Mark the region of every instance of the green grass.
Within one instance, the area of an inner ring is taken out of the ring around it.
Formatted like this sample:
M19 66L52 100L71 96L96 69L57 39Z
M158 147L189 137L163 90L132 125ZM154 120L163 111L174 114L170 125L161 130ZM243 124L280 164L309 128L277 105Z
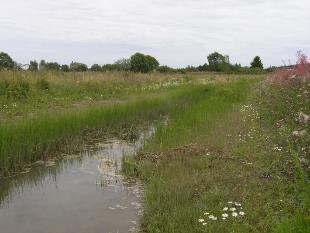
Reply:
M145 212L141 222L143 232L271 232L309 232L310 228L309 209L309 170L305 164L301 164L300 160L309 154L309 136L296 140L291 137L292 131L305 126L297 125L295 119L298 111L309 112L309 103L306 97L286 105L282 104L305 92L304 88L310 88L305 84L286 90L268 87L257 88L261 91L253 91L255 80L239 80L239 81L215 85L201 90L199 97L190 105L183 108L177 108L171 115L167 126L162 125L154 137L146 145L143 151L135 158L125 158L124 172L131 176L137 176L145 182L144 194ZM245 213L244 217L221 219L222 209L227 206L229 201L241 203ZM209 212L218 217L217 221L210 220L202 213ZM276 123L284 117L284 129L279 129ZM197 221L203 217L207 223L206 227ZM274 149L277 145L281 147L281 151Z
M168 115L176 106L185 104L191 100L191 96L201 87L194 85L187 85L165 91L153 98L148 98L136 100L121 104L117 104L110 106L92 108L80 111L75 111L53 114L55 115L41 115L35 118L26 118L9 124L5 123L0 124L0 176L6 176L19 171L26 165L41 159L46 159L58 152L69 152L75 149L80 149L83 140L87 139L91 139L102 136L106 137L113 134L122 132L126 129L134 127L146 121L150 121L158 119L162 115Z
M70 111L99 106L105 106L138 98L144 99L148 96L160 94L163 90L168 90L183 85L200 82L213 82L219 79L236 78L240 76L234 75L228 75L206 74L202 73L194 74L161 74L157 73L147 74L138 74L122 72L84 72L80 73L46 72L10 72L0 71L0 121L13 121L27 117L33 117L48 112L53 115L56 112Z

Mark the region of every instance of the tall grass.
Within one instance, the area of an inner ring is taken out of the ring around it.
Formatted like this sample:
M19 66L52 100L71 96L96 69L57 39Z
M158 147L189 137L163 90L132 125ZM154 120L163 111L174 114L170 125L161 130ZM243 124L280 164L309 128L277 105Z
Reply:
M288 93L281 88L276 89L263 87L266 92L252 91L255 80L238 80L238 81L215 85L201 90L192 104L174 110L171 115L167 126L163 125L159 128L156 134L146 145L143 151L135 158L125 158L124 170L128 175L140 177L145 182L144 195L145 211L141 222L143 232L185 232L309 232L309 188L306 184L309 179L309 172L306 172L307 164L300 164L308 150L309 137L295 139L291 137L292 130L300 126L295 122L296 114L301 110L308 113L310 104L296 95L307 95L309 87L307 83ZM228 202L237 202L242 204L244 215L232 216L232 212L228 211L229 217L223 221L222 216L224 207L230 206ZM209 219L205 212L219 217L216 221ZM202 225L199 219L204 219L206 225ZM280 122L284 127L279 127Z
M35 118L26 119L14 122L0 124L0 175L5 176L21 170L25 163L30 163L40 159L46 159L54 153L66 147L78 147L83 138L92 132L103 135L120 132L122 129L141 122L145 120L150 120L158 118L161 114L167 114L178 105L181 105L187 101L191 101L189 97L191 93L195 93L199 87L190 85L178 88L156 97L133 101L127 103L112 105L114 106L92 108L88 110L68 112L51 115L42 115Z

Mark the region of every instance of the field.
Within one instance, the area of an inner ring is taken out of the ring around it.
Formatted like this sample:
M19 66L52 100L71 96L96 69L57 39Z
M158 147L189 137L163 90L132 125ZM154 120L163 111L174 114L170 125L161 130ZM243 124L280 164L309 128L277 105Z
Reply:
M309 156L310 152L309 123L300 119L310 113L310 105L309 101L310 85L309 81L299 82L284 86L273 85L267 81L265 75L229 75L209 73L169 74L98 73L0 72L0 177L6 177L29 171L32 163L79 151L85 143L101 140L113 135L128 140L135 138L139 127L156 122L157 129L154 136L146 142L142 150L134 157L125 157L123 163L123 172L131 179L140 179L144 185L144 212L141 222L141 232L292 232L310 232L309 205ZM166 123L157 120L168 118Z

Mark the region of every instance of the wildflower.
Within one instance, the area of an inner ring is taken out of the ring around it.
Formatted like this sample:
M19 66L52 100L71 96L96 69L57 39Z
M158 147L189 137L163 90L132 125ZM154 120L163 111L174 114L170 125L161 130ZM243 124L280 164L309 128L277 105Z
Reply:
M227 219L223 217L222 220L226 220Z
M209 213L207 212L205 212L204 215L209 215Z
M236 208L230 208L230 212L231 210L232 212L236 210Z
M245 213L241 211L240 210L239 215L241 215L241 216L245 215Z
M237 217L238 215L238 213L234 212L232 214L233 217Z
M199 219L197 220L201 223L204 222L204 219Z
M211 216L210 214L209 219L216 221L214 220L218 220L216 219L218 218L212 215Z
M227 211L228 209L228 207L224 207L223 210L223 211Z
M208 224L205 222L202 223L203 227L204 226Z
M230 201L226 203L231 204L234 202Z
M228 216L229 215L225 213L223 214L222 215L223 218L227 218Z
M240 207L242 205L239 203L235 202L235 205ZM247 164L251 164L253 163L249 163Z

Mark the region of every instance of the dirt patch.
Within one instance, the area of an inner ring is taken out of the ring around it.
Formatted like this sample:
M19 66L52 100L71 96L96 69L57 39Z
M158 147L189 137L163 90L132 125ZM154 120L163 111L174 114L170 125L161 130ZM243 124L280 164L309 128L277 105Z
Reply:
M153 152L141 152L137 155L137 159L141 161L142 160L148 160L154 162L154 163L161 160L167 159L171 159L176 157L187 156L193 157L200 156L208 156L215 155L220 157L223 154L221 150L218 149L204 144L203 144L194 143L190 144L175 148L160 152L155 153Z

